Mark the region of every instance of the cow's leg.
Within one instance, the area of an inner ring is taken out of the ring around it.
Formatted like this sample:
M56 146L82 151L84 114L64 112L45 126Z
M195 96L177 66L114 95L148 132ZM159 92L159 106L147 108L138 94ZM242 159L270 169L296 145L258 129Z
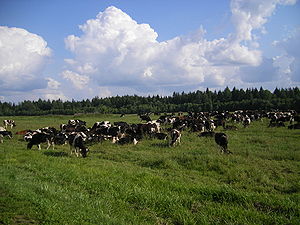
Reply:
M47 140L47 151L51 145L49 140Z
M38 146L38 150L41 150L41 145L40 144L36 145Z
M78 158L79 157L80 151L81 150L76 147L75 150L75 154Z

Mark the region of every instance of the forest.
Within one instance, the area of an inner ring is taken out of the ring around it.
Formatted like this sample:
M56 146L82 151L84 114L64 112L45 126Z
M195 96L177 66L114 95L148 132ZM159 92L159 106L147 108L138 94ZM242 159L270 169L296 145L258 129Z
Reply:
M46 115L72 115L80 113L114 113L118 114L145 113L154 112L152 113L169 112L187 112L191 111L195 112L204 111L224 111L247 110L293 110L300 111L300 91L298 87L288 88L277 88L272 92L266 89L260 88L247 88L246 90L235 88L235 86L231 91L227 86L224 90L212 91L207 88L206 91L183 92L181 93L175 92L170 96L158 96L160 95L147 96L127 95L101 98L99 97L77 101L47 100L40 99L36 101L31 101L27 100L19 103L3 102L0 101L0 116L23 116Z

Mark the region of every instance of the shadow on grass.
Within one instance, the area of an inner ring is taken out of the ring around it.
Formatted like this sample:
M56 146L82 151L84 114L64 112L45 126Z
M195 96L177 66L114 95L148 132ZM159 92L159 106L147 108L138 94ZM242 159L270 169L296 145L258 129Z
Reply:
M165 148L169 148L169 144L167 143L154 143L150 145L153 147Z
M68 153L61 151L62 152L49 151L45 151L47 152L42 153L47 156L58 157L68 157L69 156Z

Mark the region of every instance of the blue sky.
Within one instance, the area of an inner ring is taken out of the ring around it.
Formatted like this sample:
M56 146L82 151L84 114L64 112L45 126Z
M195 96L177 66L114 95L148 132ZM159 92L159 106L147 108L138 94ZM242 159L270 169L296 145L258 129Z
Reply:
M103 1L89 0L85 1L57 0L48 1L32 0L0 0L0 100L16 102L28 99L55 99L59 98L64 100L132 94L144 95L153 94L167 95L175 91L189 91L209 89L222 89L227 86L240 88L255 87L263 87L272 90L276 87L290 87L299 86L300 78L300 54L292 49L299 49L300 3L295 0L242 0L222 1L218 0L202 1L195 0L187 1L166 0L162 1L155 0Z

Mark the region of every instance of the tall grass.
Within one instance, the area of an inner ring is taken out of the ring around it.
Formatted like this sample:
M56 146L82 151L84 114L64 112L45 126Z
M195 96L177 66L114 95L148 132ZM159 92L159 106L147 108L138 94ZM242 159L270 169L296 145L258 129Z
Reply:
M170 149L165 141L144 139L135 146L131 145L119 146L108 141L90 146L90 152L87 158L77 158L69 153L69 146L57 146L55 150L36 150L27 150L25 142L15 134L12 140L6 139L0 146L1 157L0 196L0 223L7 224L182 224L299 224L300 215L300 147L300 131L283 128L267 128L267 121L253 123L247 128L240 127L239 131L225 131L229 138L229 149L235 154L229 155L222 154L212 138L199 138L196 133L183 132L181 145ZM59 123L65 123L74 117L60 116L48 116L46 117L13 117L17 124L14 130L33 129L49 126L59 127ZM90 127L94 122L103 120L116 121L139 122L137 115L128 115L124 118L114 115L80 115L75 118L86 120Z

